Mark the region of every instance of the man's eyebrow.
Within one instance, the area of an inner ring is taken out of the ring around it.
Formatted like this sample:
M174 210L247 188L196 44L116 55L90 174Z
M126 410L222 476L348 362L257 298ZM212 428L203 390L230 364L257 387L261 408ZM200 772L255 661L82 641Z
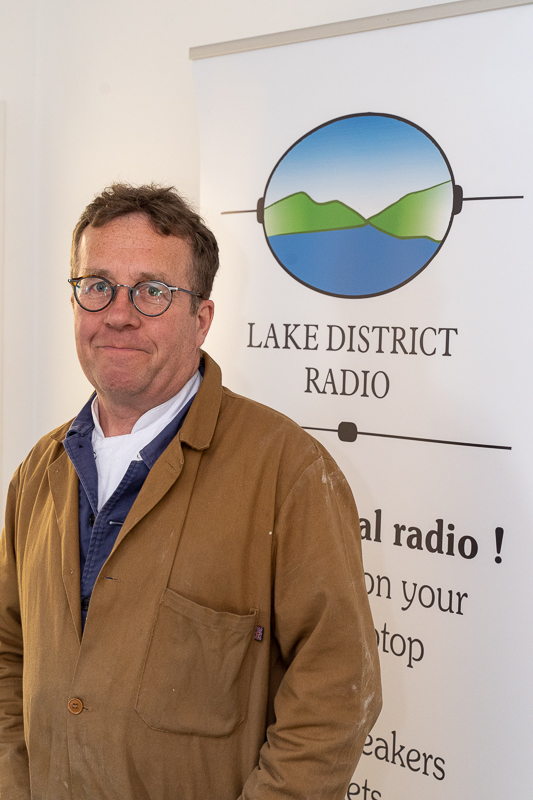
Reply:
M172 282L163 277L162 276L152 272L141 272L136 275L136 279L135 283L138 283L146 281L157 281L162 282L168 285L173 285ZM100 277L105 278L113 284L115 279L111 271L104 268L96 270L90 274Z
M137 274L137 282L148 281L158 281L163 282L168 284L168 281L164 278L162 278L160 274L158 274L151 272L142 272Z
M92 276L105 278L111 281L112 283L113 279L110 271L105 269L85 270L83 274L87 276L92 275Z

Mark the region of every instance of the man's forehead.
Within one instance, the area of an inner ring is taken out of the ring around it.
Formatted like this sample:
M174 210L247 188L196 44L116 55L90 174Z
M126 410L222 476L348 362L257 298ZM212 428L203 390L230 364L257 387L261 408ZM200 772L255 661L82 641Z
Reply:
M117 217L104 225L96 227L90 225L85 228L81 237L79 247L79 261L80 265L89 261L119 261L123 258L135 263L147 262L177 267L190 265L192 253L190 243L181 237L162 234L154 229L148 216L142 213L136 213Z

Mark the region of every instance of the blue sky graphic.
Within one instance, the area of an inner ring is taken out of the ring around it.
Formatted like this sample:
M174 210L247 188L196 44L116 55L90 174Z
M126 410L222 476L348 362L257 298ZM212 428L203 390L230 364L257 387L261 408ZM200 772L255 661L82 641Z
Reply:
M336 120L321 127L304 138L287 153L278 165L270 181L265 198L266 206L298 191L305 191L317 202L340 200L367 218L377 213L409 192L418 191L451 180L451 175L445 160L436 144L421 131L408 123L397 118L375 115L362 115Z

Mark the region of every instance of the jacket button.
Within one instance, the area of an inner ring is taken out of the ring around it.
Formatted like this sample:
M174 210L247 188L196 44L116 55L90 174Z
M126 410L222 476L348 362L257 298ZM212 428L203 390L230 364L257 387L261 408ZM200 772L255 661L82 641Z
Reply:
M83 702L78 698L71 698L68 703L68 709L71 713L76 715L82 712L83 708Z

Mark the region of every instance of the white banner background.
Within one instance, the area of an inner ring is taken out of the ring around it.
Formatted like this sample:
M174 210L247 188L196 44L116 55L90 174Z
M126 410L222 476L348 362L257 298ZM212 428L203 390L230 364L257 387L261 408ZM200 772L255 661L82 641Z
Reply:
M494 800L531 798L531 729L532 525L531 322L532 275L530 251L533 188L530 150L533 134L531 105L533 8L525 6L202 60L195 63L201 131L202 210L221 244L222 270L215 287L216 316L206 348L222 365L225 385L283 411L302 425L335 430L341 421L355 422L360 431L513 447L503 450L361 436L353 443L340 441L335 432L314 432L343 468L370 529L362 545L382 665L385 703L350 787L348 797ZM222 215L224 211L253 210L277 161L299 138L330 119L367 112L396 115L419 125L440 144L466 197L524 195L524 199L466 202L440 252L416 278L397 290L367 299L346 299L319 293L294 280L274 259L253 213ZM367 353L345 347L328 350L329 325L345 329L378 326L412 328L453 328L447 357L443 333L434 338L435 355L392 353L392 333L385 331L380 354L375 330ZM387 396L340 395L341 369L388 375L390 386ZM427 551L425 534L437 528L442 519L445 553ZM422 549L408 548L406 541L411 526L422 532ZM504 529L500 563L496 563L496 528ZM320 394L307 379L318 370ZM324 383L331 369L338 393ZM305 350L305 324L315 336ZM406 526L395 546L395 525ZM479 550L472 559L470 538L474 538ZM300 349L284 337L289 329Z

